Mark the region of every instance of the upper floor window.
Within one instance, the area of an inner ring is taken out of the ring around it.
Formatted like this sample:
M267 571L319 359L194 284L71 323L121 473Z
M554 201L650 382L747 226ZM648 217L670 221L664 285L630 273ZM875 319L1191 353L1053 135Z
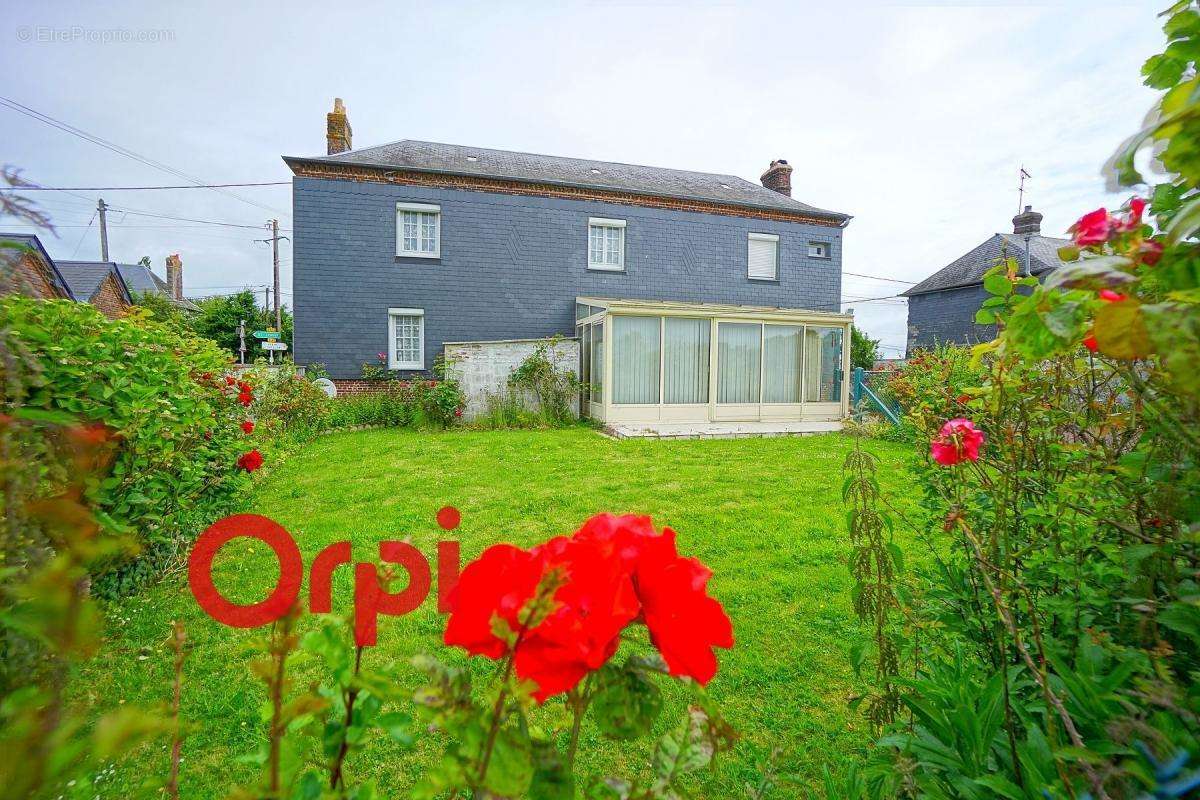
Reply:
M778 256L779 236L775 234L755 233L748 233L748 278L756 280L777 280L778 274Z
M625 229L627 224L624 220L589 218L588 268L595 270L624 271Z
M440 205L413 203L397 203L397 256L435 258L440 257Z
M808 242L808 256L812 258L830 258L830 253L829 244L825 242Z
M390 369L411 369L420 370L424 368L423 336L424 332L423 325L424 313L423 309L389 308L389 352L388 364Z

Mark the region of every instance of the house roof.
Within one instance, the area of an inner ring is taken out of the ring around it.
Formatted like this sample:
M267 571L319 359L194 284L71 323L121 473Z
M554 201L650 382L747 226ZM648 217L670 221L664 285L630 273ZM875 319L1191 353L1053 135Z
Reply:
M55 262L48 254L38 237L32 234L8 233L0 233L0 242L10 243L33 249L43 260L49 268L52 279L63 292L66 297L73 300L77 299Z
M76 299L91 302L99 291L106 276L113 275L119 288L127 302L132 302L128 288L114 262L58 261L56 263Z
M154 293L168 298L178 307L197 312L199 309L192 301L185 298L178 300L171 298L168 284L148 267L142 264L117 264L115 266L131 294Z
M1016 258L1024 267L1027 253L1024 235L997 233L979 245L929 277L902 293L902 296L911 296L980 284L986 271L997 265L1000 259L1006 256ZM1035 235L1030 238L1028 253L1029 268L1032 274L1039 275L1054 269L1063 263L1057 255L1057 250L1071 242L1067 239Z
M789 211L827 218L844 223L850 219L849 215L812 206L737 176L491 149L412 140L400 141L326 156L306 157L283 157L288 166L306 163L322 163L489 178L643 194L653 196L720 203L759 209Z

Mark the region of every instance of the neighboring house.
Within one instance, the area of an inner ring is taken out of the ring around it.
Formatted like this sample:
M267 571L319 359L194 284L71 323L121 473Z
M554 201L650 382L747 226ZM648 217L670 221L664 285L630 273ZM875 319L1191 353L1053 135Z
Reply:
M0 263L4 268L0 281L0 294L18 293L41 299L75 299L66 281L36 235L7 233L0 233Z
M390 369L404 375L428 372L448 343L474 343L579 336L580 372L593 387L590 412L604 419L759 418L813 414L841 416L850 321L840 310L842 233L850 217L792 199L790 164L773 161L758 184L733 176L407 140L355 150L342 101L327 118L327 155L284 159L293 172L295 358L298 364L321 362L336 381L351 381L382 352Z
M70 288L73 295L79 302L87 302L95 306L107 317L114 319L126 313L132 304L130 293L115 264L110 262L60 261L55 262Z
M178 255L168 256L166 263L168 281L161 278L144 264L117 264L116 267L132 296L148 293L164 296L180 309L197 312L201 309L182 295L182 263Z
M916 349L930 348L940 343L972 344L990 340L995 337L995 326L975 324L975 314L988 295L982 287L983 275L1005 258L1016 258L1023 273L1039 276L1062 265L1057 253L1058 249L1071 243L1068 239L1041 236L1040 225L1043 215L1026 206L1024 211L1013 218L1014 232L1009 234L998 233L902 294L908 298L908 326L907 353L910 357Z

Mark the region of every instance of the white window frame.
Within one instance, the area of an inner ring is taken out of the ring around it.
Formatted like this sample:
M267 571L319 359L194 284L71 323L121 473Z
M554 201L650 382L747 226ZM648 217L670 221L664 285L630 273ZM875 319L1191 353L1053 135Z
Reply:
M412 308L388 308L388 369L419 370L424 369L424 310ZM408 362L401 362L397 360L396 336L396 323L397 317L417 317L419 321L419 351L417 360Z
M625 270L625 260L626 238L625 231L627 224L625 220L602 218L589 218L588 225L587 251L588 255L588 270L620 272ZM591 234L593 228L620 229L620 247L618 264L599 263L592 261Z
M831 248L829 242L815 241L809 241L807 247L807 254L809 258L827 259L831 258ZM819 254L813 252L814 248L821 248L824 252Z
M440 258L441 228L441 205L434 204L399 202L396 205L396 253L398 257L413 258ZM411 212L434 215L435 223L435 246L433 252L420 250L420 239L418 230L418 250L408 250L404 248L403 217L404 212Z
M766 281L778 281L779 277L779 264L780 236L776 234L749 232L747 242L747 276L749 280ZM775 256L772 274L770 277L757 276L750 273L751 250L753 241L768 241L774 244L774 252Z

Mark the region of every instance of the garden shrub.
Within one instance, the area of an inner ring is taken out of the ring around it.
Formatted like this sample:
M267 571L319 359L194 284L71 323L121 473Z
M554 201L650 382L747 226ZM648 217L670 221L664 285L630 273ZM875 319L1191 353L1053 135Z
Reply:
M485 408L471 423L476 427L491 430L516 429L533 429L546 427L546 421L539 411L530 408L523 393L505 387L499 391L486 393L484 400Z
M926 501L917 517L893 515L861 459L847 462L856 610L873 623L873 648L854 654L871 718L882 734L865 764L826 783L829 797L1106 798L1195 796L1200 748L1200 549L1200 271L1200 149L1200 96L1194 63L1200 50L1200 8L1182 1L1165 16L1170 48L1146 63L1147 84L1168 91L1146 129L1124 144L1110 163L1115 184L1141 184L1134 157L1152 141L1170 181L1152 188L1150 201L1135 196L1117 213L1100 208L1083 216L1071 229L1074 243L1059 253L1068 263L1038 281L1008 258L984 275L985 300L975 321L998 326L997 339L974 348L964 370L980 370L972 385L956 356L943 352L897 382L910 404L908 417L925 435L919 443L916 484ZM890 541L890 524L910 525L923 547L922 559L905 558Z
M328 428L331 411L331 399L310 380L298 374L292 364L284 364L276 368L256 367L242 374L257 389L253 412L257 430L268 440L287 439L296 443L309 441Z
M552 355L559 341L556 337L548 342L539 342L532 353L509 375L508 384L510 389L530 396L534 403L534 408L550 426L562 426L570 424L575 420L582 384L572 369L560 369L554 362Z
M415 394L409 382L389 382L373 392L356 395L341 396L334 398L330 404L327 422L329 429L335 430L345 428L365 426L404 427L412 425L418 416Z
M66 301L43 301L13 296L0 299L0 333L5 351L30 353L34 368L24 374L20 394L12 394L11 364L0 365L5 381L5 414L20 408L65 413L85 424L103 424L116 442L111 465L89 487L89 496L109 532L129 532L141 547L165 544L172 536L173 522L183 511L213 520L230 510L247 484L234 465L245 449L245 434L239 429L245 410L238 400L238 387L227 384L222 375L230 360L214 343L155 323L136 310L123 319L109 320L92 306Z

